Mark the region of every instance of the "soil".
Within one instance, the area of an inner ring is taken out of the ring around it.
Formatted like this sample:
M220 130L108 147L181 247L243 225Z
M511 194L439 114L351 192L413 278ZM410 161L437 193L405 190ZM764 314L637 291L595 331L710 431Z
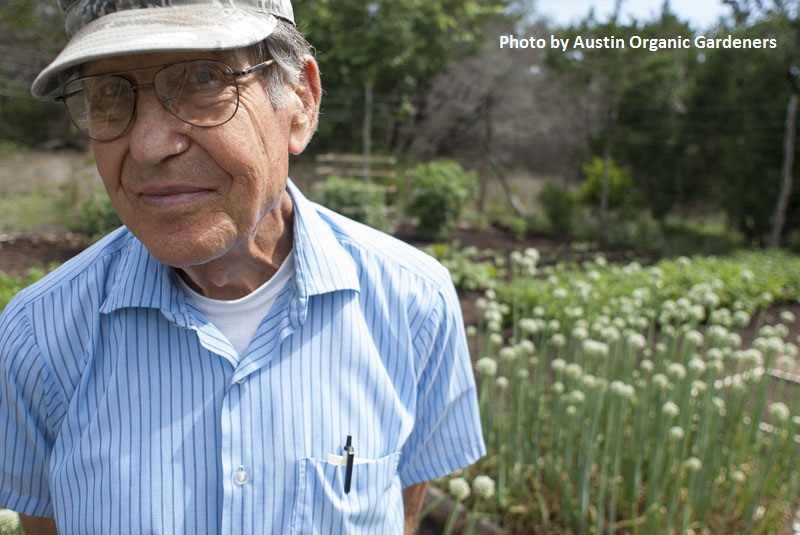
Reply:
M0 272L17 277L25 275L30 268L46 269L54 263L63 263L89 246L89 240L83 235L71 233L46 233L24 236L0 235Z

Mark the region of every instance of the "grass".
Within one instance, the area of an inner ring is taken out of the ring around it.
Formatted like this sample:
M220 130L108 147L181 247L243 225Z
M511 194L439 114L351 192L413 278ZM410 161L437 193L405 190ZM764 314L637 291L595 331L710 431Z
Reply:
M58 208L58 204L54 195L46 193L42 190L37 188L37 190L29 193L21 194L0 198L0 232L30 232L47 228L60 227L63 222L63 217Z

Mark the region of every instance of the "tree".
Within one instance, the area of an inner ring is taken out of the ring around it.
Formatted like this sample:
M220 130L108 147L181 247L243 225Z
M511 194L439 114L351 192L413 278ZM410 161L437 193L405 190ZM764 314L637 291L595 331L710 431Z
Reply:
M770 231L772 217L781 182L781 166L783 155L786 104L793 93L785 75L793 61L793 47L779 46L775 49L732 49L720 48L707 50L688 104L687 129L690 144L687 149L687 161L692 173L704 179L706 192L727 213L731 223L753 240L762 243ZM789 21L780 16L770 16L743 27L723 30L726 37L755 39L774 38L783 45L793 33Z
M595 146L593 152L601 155L603 161L597 235L599 242L604 243L608 206L608 173L611 163L618 118L620 94L625 83L638 68L640 54L626 45L628 38L636 33L638 24L622 25L618 23L617 17L622 1L617 0L615 12L610 21L598 24L592 13L578 25L567 29L564 34L572 44L573 52L568 54L552 50L548 55L548 66L561 76L562 83L581 87L585 95L583 100L588 124L586 131Z
M5 81L4 87L24 88L26 96L29 84L38 73L57 53L66 40L62 18L54 2L46 2L42 0L5 0L0 15L0 66L0 75Z
M301 21L301 29L316 48L323 75L327 98L317 143L322 145L335 143L337 148L357 146L361 129L356 126L363 115L362 96L372 91L377 113L374 121L384 127L384 141L387 146L401 151L408 148L400 144L398 133L404 122L417 120L423 113L424 95L432 80L454 58L471 50L474 45L481 42L481 33L487 18L502 16L507 0L445 0L433 2L425 0L377 0L370 2L355 0L312 0L296 4L297 20Z
M54 137L65 137L69 135L68 121L58 109L54 114L54 105L33 100L29 91L30 84L38 73L57 53L66 40L62 17L54 2L42 0L5 0L0 15L0 138L33 145Z
M687 102L698 67L697 51L690 48L660 49L655 52L638 50L636 72L626 78L619 92L618 115L613 149L616 160L631 169L636 181L636 190L645 205L657 219L663 219L675 206L697 195L696 180L686 175L685 160L685 133ZM659 17L642 25L637 32L640 37L654 39L679 36L690 36L694 33L688 23L677 19L666 2Z
M522 153L531 151L536 133L542 126L537 120L541 111L536 99L540 85L537 75L540 56L534 50L499 50L496 36L515 32L510 21L497 21L487 26L487 38L482 48L474 54L454 61L433 80L421 108L427 112L400 132L401 137L409 139L409 153L421 160L436 158L456 158L467 166L480 170L479 212L484 209L489 180L497 179L503 187L511 205L518 215L522 215L523 208L511 191L504 172ZM542 35L544 28L540 26L531 29L530 34Z
M767 3L762 0L723 0L733 10L735 19L741 24L754 21L779 20L785 21L791 29L789 38L782 44L787 47L790 64L787 71L792 90L786 106L786 112L780 185L771 219L771 229L769 243L770 247L778 247L783 233L792 192L796 144L798 103L800 91L797 82L797 57L800 52L800 2L789 0L773 0Z

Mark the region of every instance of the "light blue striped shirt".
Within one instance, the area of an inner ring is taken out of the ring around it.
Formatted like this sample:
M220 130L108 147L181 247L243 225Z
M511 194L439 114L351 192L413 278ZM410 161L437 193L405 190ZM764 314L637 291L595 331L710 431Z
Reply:
M247 352L239 357L224 336L192 305L176 283L174 270L157 262L126 229L120 229L15 297L0 320L0 505L33 516L55 516L61 535L120 534L402 534L403 521L402 487L436 478L473 462L484 453L472 373L458 300L446 269L412 247L308 202L291 183L288 188L295 205L295 273L259 326ZM349 494L344 492L345 466L327 460L329 454L342 455L347 435L351 435L356 457Z

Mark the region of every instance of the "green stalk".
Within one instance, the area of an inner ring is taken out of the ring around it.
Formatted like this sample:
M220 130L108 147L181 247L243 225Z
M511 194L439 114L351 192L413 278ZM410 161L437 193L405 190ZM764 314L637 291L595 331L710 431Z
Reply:
M608 515L609 519L608 523L609 535L613 535L616 522L620 483L619 478L623 477L621 467L623 450L625 446L624 439L625 420L628 404L628 400L621 400L621 406L619 422L615 429L614 444L613 450L614 454L612 473L614 477L611 490L611 496Z
M596 438L603 406L603 401L602 396L596 395L594 401L594 409L588 433L586 433L582 442L582 450L584 457L579 483L580 492L579 503L580 519L579 526L581 535L585 535L588 529L587 525L589 506L591 474L594 460Z
M689 441L685 436L681 441L680 448L677 442L674 447L671 465L675 471L675 476L672 485L674 486L671 498L665 514L666 522L664 529L664 533L671 533L672 522L676 513L681 490L682 474L682 460L685 459L688 448ZM666 495L670 483L665 474L662 492Z
M456 500L453 504L447 519L442 535L452 535L456 522L458 515L458 507L462 501Z
M668 443L668 430L671 424L670 418L666 418L662 415L659 419L661 422L658 432L653 459L653 463L648 473L647 492L645 503L649 511L652 507L657 514L661 506L662 489L659 485L663 469L662 467L665 447L664 443ZM645 529L645 533L655 533L655 520L654 516L648 515L648 521Z
M615 422L619 428L620 426L615 417L617 400L611 399L608 406L609 407L604 433L603 443L600 450L600 458L599 460L600 470L598 492L595 507L597 511L596 529L595 533L601 534L604 529L604 516L606 508L605 504L606 494L608 487L608 475L610 460L608 456L612 447L611 438Z
M687 493L686 500L680 533L687 533L688 531L692 510L692 504L697 493L697 482L702 480L698 473L692 472L689 476L689 480L687 486Z
M497 491L498 501L502 507L507 506L507 487L509 463L509 419L506 413L506 402L507 390L500 389L499 395L495 397L497 405L496 409L498 416L496 425L495 446L495 450L498 454L498 466Z

